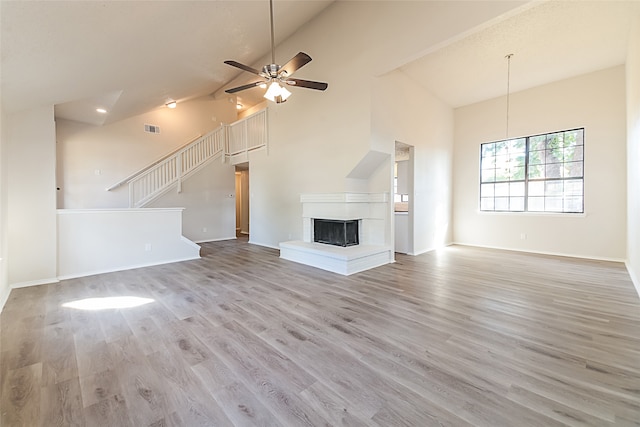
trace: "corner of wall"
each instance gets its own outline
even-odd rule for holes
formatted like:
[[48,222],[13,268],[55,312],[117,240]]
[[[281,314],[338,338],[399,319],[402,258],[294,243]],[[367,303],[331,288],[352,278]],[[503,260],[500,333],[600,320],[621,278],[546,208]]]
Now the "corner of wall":
[[637,294],[640,298],[640,278],[629,261],[626,261],[625,264],[628,273],[631,279],[632,283],[633,284]]
[[56,221],[56,191],[55,180],[56,146],[54,115],[54,105],[46,105],[6,116],[3,149],[6,183],[3,192],[6,196],[3,212],[6,216],[3,222],[6,241],[5,251],[6,261],[6,271],[9,285],[41,283],[56,277],[57,236]]
[[10,294],[10,290],[6,265],[7,233],[8,224],[7,223],[7,164],[6,156],[7,144],[5,118],[4,112],[0,103],[0,312],[1,312]]
[[626,64],[626,95],[627,143],[627,240],[626,267],[638,294],[640,296],[640,197],[636,189],[640,186],[640,172],[636,166],[640,160],[640,6],[638,6],[636,15],[633,20],[629,36],[629,41]]

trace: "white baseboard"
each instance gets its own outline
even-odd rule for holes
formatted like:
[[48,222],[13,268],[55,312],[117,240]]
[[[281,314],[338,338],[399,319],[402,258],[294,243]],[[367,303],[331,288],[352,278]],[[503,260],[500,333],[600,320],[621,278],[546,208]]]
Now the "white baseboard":
[[1,313],[9,297],[11,291],[11,287],[7,287],[5,292],[3,292],[3,295],[0,295],[0,313]]
[[44,285],[49,284],[58,283],[60,279],[54,278],[44,279],[32,281],[22,282],[11,284],[6,288],[4,295],[0,295],[0,311],[1,313],[10,295],[12,289],[22,288],[27,287]]
[[453,242],[451,245],[465,246],[509,251],[553,256],[585,259],[592,260],[625,263],[625,259],[613,258],[599,257],[582,255],[567,253],[554,252],[546,251],[540,251],[528,249],[518,249],[506,247],[473,244],[457,242]]
[[146,263],[121,267],[112,269],[97,270],[75,273],[58,277],[59,280],[64,280],[90,276],[115,272],[122,271],[167,264],[178,262],[190,261],[202,258],[199,255],[195,257],[189,257],[181,259],[167,260],[158,262]]
[[247,243],[253,244],[259,246],[265,247],[278,250],[280,249],[279,246],[275,246],[263,243],[261,243],[249,240],[249,242]]
[[199,245],[191,240],[183,236],[180,236],[181,241],[186,244],[197,250],[198,250],[198,255],[200,250],[201,249]]
[[50,278],[46,279],[41,279],[33,281],[21,282],[13,284],[10,285],[11,289],[21,288],[25,287],[36,286],[47,284],[58,283],[60,279],[56,278]]
[[477,245],[455,242],[454,241],[453,245],[476,247],[490,249],[504,250],[511,251],[544,255],[575,258],[600,261],[615,262],[624,263],[633,285],[639,297],[640,297],[640,279],[630,266],[626,260],[614,258],[594,257],[571,254],[542,251],[524,250],[509,248],[498,247],[482,245]]
[[238,239],[237,238],[236,236],[231,236],[233,237],[225,237],[212,239],[208,239],[195,241],[196,244],[213,242]]
[[416,256],[417,256],[430,252],[446,247],[450,246],[454,243],[447,243],[440,247],[435,247],[429,248],[416,252],[410,252],[405,255]]
[[629,274],[636,291],[639,297],[640,297],[640,279],[636,273],[631,267],[628,262],[625,262],[626,269]]

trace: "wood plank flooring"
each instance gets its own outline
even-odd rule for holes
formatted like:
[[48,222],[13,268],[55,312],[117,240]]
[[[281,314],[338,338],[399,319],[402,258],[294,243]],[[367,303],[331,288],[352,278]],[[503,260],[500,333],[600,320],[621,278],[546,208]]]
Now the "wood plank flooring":
[[[346,277],[279,259],[277,251],[238,240],[204,244],[200,260],[69,280],[56,284],[13,290],[1,316],[0,425],[5,426],[512,426],[640,426],[640,302],[623,264],[455,246],[416,257],[397,255],[397,263]],[[154,301],[138,307],[90,311],[61,307],[63,303],[84,299],[134,295]]]

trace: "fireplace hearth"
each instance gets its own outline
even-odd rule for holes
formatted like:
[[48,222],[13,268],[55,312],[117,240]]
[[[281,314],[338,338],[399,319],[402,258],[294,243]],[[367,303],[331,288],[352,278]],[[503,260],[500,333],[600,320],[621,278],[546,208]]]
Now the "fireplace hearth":
[[386,241],[386,227],[391,209],[389,195],[385,193],[347,193],[313,193],[301,194],[300,198],[302,205],[302,240],[283,242],[279,245],[281,258],[344,275],[349,275],[394,262],[393,248]]
[[358,245],[359,241],[358,220],[341,220],[313,219],[313,228],[314,242],[344,247]]

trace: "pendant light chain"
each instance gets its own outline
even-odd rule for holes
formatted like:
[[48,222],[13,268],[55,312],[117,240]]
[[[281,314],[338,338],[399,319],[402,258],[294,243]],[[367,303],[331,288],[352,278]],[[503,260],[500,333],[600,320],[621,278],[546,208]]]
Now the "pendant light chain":
[[509,54],[504,57],[506,58],[508,63],[507,70],[507,84],[506,107],[506,134],[505,139],[509,139],[509,118],[510,96],[510,64],[511,58],[514,54]]

